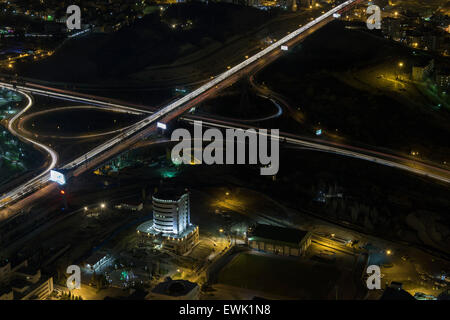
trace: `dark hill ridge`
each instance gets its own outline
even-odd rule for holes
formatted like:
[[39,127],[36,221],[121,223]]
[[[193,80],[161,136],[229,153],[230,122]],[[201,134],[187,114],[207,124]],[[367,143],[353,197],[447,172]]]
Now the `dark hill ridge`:
[[[39,78],[45,80],[75,82],[96,82],[110,78],[122,78],[148,67],[169,64],[182,57],[201,49],[212,42],[224,42],[231,37],[246,33],[250,30],[259,26],[269,19],[270,13],[255,9],[232,4],[214,3],[207,5],[199,3],[187,3],[169,7],[160,18],[159,13],[152,13],[135,22],[132,26],[126,27],[117,32],[109,34],[94,34],[74,40],[67,41],[54,55],[47,60],[22,67],[21,73],[26,76]],[[170,23],[175,21],[180,25],[188,21],[192,21],[192,29],[172,28]]]

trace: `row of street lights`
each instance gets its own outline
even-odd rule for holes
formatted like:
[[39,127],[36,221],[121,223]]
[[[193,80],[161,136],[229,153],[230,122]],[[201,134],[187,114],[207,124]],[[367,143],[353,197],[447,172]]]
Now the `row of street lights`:
[[[106,208],[106,204],[105,203],[101,203],[100,206],[101,210],[102,209]],[[86,206],[84,208],[85,213],[86,212],[90,209]]]

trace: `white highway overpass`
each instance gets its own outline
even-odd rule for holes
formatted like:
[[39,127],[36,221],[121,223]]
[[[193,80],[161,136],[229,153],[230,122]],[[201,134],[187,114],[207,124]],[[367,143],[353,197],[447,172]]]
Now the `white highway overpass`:
[[[286,142],[307,149],[324,152],[338,154],[336,155],[351,157],[379,164],[384,166],[388,166],[426,177],[435,179],[442,182],[450,183],[450,172],[445,169],[433,166],[406,158],[373,150],[365,149],[358,147],[339,145],[327,141],[319,142],[299,136],[280,132],[279,137],[280,142]],[[232,123],[219,120],[207,119],[204,117],[197,117],[202,119],[196,121],[202,121],[202,126],[216,128],[242,130],[245,125]],[[191,124],[194,124],[194,119],[186,117],[181,117],[181,119]],[[258,132],[258,134],[271,138],[270,133],[266,133]]]
[[[230,69],[221,74],[192,92],[170,104],[140,121],[124,132],[65,165],[61,167],[62,169],[71,170],[92,159],[120,143],[144,128],[154,124],[158,121],[204,93],[242,70],[259,59],[276,50],[281,50],[281,46],[323,21],[342,11],[350,6],[360,2],[360,0],[348,0],[330,10],[322,15],[296,30],[254,55]],[[11,89],[15,89],[24,93],[28,92],[51,96],[56,96],[63,99],[75,99],[88,103],[102,105],[106,105],[122,109],[127,109],[131,112],[142,112],[142,110],[137,109],[97,100],[86,98],[75,97],[71,95],[33,88],[21,85],[0,82],[0,86]],[[48,182],[49,176],[48,170],[30,181],[0,197],[0,208],[5,206],[23,196],[41,187]]]

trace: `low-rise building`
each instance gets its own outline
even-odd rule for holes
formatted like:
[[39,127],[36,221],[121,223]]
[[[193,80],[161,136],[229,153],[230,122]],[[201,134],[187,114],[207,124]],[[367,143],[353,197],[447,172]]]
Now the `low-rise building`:
[[436,71],[435,80],[437,86],[444,90],[447,90],[450,86],[450,70],[448,69],[442,69],[442,68]]
[[311,233],[309,232],[296,229],[273,226],[264,224],[257,224],[257,225],[249,229],[247,235],[247,242],[251,249],[287,256],[303,256],[311,243]]
[[146,300],[198,300],[200,290],[198,284],[196,283],[185,280],[173,280],[168,277],[165,281],[160,283],[154,287],[150,293],[146,296]]
[[6,265],[2,267],[2,273],[1,278],[2,282],[0,286],[0,300],[45,300],[53,291],[53,278],[51,277],[43,280],[40,270],[28,265],[28,261],[26,260],[13,268],[9,262]]
[[105,265],[109,262],[111,261],[111,257],[108,255],[98,252],[96,252],[90,256],[85,262],[85,266],[92,271],[98,271],[101,266]]
[[382,23],[381,26],[383,35],[387,38],[390,38],[396,41],[400,41],[403,37],[403,29],[402,31],[401,23],[399,19],[388,18],[384,18]]

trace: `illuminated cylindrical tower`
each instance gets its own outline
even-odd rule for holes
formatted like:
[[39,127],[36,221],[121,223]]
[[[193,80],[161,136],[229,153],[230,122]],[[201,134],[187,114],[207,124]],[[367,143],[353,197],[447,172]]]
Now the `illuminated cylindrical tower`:
[[152,198],[153,208],[153,219],[145,222],[137,227],[137,233],[152,241],[153,248],[158,248],[169,251],[176,254],[184,254],[193,248],[199,241],[199,227],[192,224],[190,220],[190,200],[188,191],[176,188],[172,189],[163,188],[155,193]]
[[166,191],[158,193],[152,197],[153,207],[153,229],[162,233],[165,234],[179,235],[185,231],[190,225],[189,192],[179,193]]

